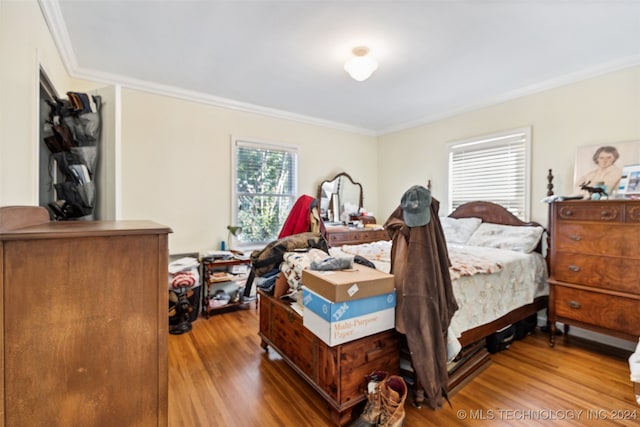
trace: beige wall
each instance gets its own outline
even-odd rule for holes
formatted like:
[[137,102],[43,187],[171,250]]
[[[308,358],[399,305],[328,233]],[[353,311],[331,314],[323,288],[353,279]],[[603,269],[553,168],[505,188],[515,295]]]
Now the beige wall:
[[574,162],[577,146],[640,140],[640,66],[542,92],[397,133],[386,135],[379,138],[379,211],[389,213],[398,205],[402,193],[413,184],[425,184],[427,179],[432,179],[434,196],[441,201],[441,210],[447,209],[448,197],[447,144],[453,141],[515,128],[532,126],[532,147],[531,219],[546,224],[547,220],[547,205],[540,202],[546,195],[548,169],[553,169],[555,177],[555,193],[567,195],[572,192]]
[[122,90],[122,213],[124,218],[147,218],[171,226],[175,232],[170,237],[170,248],[173,253],[217,249],[220,241],[227,239],[226,226],[231,223],[231,135],[295,146],[299,148],[299,194],[315,195],[320,182],[341,171],[346,171],[364,186],[365,206],[377,209],[377,155],[375,138],[284,120],[226,109],[133,90]]
[[39,131],[38,127],[39,107],[39,74],[41,66],[57,90],[61,91],[60,96],[64,96],[64,92],[73,88],[88,88],[95,87],[95,83],[72,79],[66,71],[36,0],[23,0],[19,1],[4,0],[0,2],[0,57],[2,61],[0,68],[0,205],[38,204],[38,151]]
[[68,86],[69,78],[63,66],[36,1],[0,1],[0,56],[2,62],[0,72],[0,205],[17,204],[33,204],[38,202],[38,124],[39,62],[43,66],[54,84],[60,87]]

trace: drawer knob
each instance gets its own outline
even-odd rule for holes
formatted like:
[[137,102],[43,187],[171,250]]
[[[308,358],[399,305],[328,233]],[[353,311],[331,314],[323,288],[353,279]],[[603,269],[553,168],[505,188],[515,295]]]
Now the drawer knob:
[[570,271],[575,272],[579,272],[581,270],[579,266],[573,265],[569,265],[568,268]]
[[610,218],[616,215],[614,214],[616,213],[609,212],[611,211],[604,210],[602,211],[601,212],[601,217],[604,218]]
[[579,241],[581,240],[581,236],[577,235],[572,235],[571,234],[570,239],[574,241]]
[[577,301],[571,300],[567,302],[568,306],[573,309],[577,309],[581,308],[581,304]]
[[573,216],[573,211],[569,209],[563,209],[562,214],[564,214],[566,216]]

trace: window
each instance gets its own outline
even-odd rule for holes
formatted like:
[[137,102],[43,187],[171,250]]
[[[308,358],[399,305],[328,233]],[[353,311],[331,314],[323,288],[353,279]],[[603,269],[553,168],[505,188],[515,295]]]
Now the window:
[[480,200],[490,201],[501,205],[522,220],[528,221],[529,211],[529,176],[530,128],[522,128],[491,135],[482,136],[467,140],[454,142],[449,145],[449,194],[450,212],[465,202]]
[[295,201],[297,193],[297,148],[262,142],[234,138],[232,147],[233,159],[232,217],[235,225],[243,228],[237,239],[239,245],[261,244],[275,240]]

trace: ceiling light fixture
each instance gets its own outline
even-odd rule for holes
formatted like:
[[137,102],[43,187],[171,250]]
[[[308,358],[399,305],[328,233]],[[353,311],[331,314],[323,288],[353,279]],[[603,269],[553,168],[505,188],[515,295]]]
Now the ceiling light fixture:
[[344,66],[345,71],[355,80],[361,82],[369,78],[378,67],[377,61],[369,55],[369,48],[364,46],[354,47],[352,51],[354,55],[354,57],[347,61]]

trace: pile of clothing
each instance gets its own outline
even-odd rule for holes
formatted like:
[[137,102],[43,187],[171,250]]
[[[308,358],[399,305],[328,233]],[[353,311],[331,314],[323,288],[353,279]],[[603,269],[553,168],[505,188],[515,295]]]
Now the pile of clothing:
[[199,262],[197,258],[191,257],[182,257],[170,263],[168,269],[169,273],[168,277],[169,295],[169,332],[176,335],[191,331],[192,327],[191,322],[197,317],[197,313],[199,308],[197,303],[199,300],[198,295],[194,290],[200,286]]

